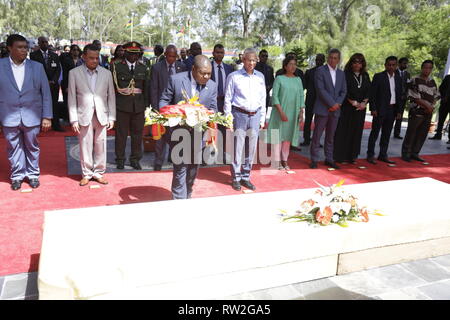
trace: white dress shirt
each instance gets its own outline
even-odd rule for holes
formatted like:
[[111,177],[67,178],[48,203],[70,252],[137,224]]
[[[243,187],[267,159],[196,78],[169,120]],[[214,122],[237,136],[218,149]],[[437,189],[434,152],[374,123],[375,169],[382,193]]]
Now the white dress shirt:
[[331,75],[333,86],[335,86],[336,82],[336,72],[337,66],[334,70],[329,64],[327,64]]
[[19,91],[23,90],[22,89],[25,77],[25,64],[27,59],[26,59],[19,65],[15,64],[13,60],[10,58],[9,57],[11,65],[13,74]]
[[190,98],[194,97],[195,95],[199,96],[200,94],[197,89],[197,85],[198,85],[193,75],[192,71],[190,72],[191,84],[191,96]]
[[135,70],[136,64],[137,63],[130,63],[126,58],[125,60],[129,68],[129,70],[131,70],[131,66],[133,66],[133,70]]
[[225,92],[226,84],[226,74],[225,72],[223,63],[220,64],[221,66],[220,70],[219,69],[218,67],[219,65],[215,60],[214,63],[214,74],[216,81],[217,85],[220,83],[218,82],[219,76],[219,71],[222,73],[223,85],[223,92]]
[[226,82],[226,86],[224,108],[224,114],[230,114],[233,106],[234,106],[249,112],[254,112],[260,109],[261,111],[261,118],[260,122],[263,126],[265,122],[266,110],[266,90],[264,74],[254,69],[253,74],[248,74],[244,67],[243,69],[234,72],[229,75]]
[[391,94],[390,104],[395,104],[396,102],[395,84],[395,72],[392,76],[388,73],[389,82],[390,86],[390,90]]

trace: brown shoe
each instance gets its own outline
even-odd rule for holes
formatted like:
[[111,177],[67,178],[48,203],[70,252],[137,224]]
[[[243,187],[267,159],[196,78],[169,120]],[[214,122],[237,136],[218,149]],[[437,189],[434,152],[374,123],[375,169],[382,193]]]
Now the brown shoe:
[[101,184],[106,185],[108,184],[108,181],[102,177],[98,178],[94,178],[94,180]]
[[89,182],[90,180],[86,178],[82,178],[79,184],[81,186],[86,186]]

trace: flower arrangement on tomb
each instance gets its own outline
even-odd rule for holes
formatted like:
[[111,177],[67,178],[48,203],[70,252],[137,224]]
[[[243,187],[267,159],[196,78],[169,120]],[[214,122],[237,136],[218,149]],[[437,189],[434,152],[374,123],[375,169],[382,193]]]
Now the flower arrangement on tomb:
[[[159,140],[161,136],[165,133],[165,127],[186,126],[199,130],[204,131],[208,129],[216,130],[218,124],[231,128],[233,124],[233,116],[230,114],[226,116],[221,113],[216,113],[213,111],[208,109],[203,105],[199,103],[199,98],[197,95],[192,98],[188,98],[186,93],[184,90],[183,95],[185,100],[181,101],[176,105],[168,105],[160,108],[159,112],[150,108],[147,109],[145,113],[145,126],[152,125],[152,135],[155,140]],[[214,134],[211,135],[215,138]]]
[[319,184],[320,188],[316,190],[311,198],[301,203],[299,208],[294,215],[284,217],[283,221],[305,221],[314,224],[325,226],[332,224],[336,224],[342,227],[348,227],[348,221],[365,222],[369,222],[369,214],[373,214],[381,216],[383,215],[376,211],[370,212],[365,206],[361,206],[355,196],[345,191],[342,187],[344,180],[341,180],[340,182],[329,187],[325,187]]

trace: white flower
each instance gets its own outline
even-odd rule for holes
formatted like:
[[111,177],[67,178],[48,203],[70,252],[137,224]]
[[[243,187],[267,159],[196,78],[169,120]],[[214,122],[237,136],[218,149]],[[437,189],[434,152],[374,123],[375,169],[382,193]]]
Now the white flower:
[[341,207],[342,202],[331,202],[330,205],[330,207],[333,213],[339,213],[342,207],[342,205]]
[[180,122],[182,118],[180,117],[170,117],[167,122],[167,125],[170,127],[175,127],[175,126],[179,125]]
[[343,210],[346,214],[350,211],[351,207],[351,204],[347,202],[342,202],[341,205],[341,210]]
[[332,222],[336,223],[340,220],[340,216],[338,214],[334,214],[332,218]]

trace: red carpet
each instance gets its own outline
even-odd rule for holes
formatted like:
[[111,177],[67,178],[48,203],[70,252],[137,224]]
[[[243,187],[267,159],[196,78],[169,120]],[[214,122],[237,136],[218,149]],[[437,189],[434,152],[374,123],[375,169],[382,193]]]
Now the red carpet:
[[[4,139],[0,137],[0,192],[2,196],[0,201],[0,275],[37,271],[42,235],[43,212],[49,210],[124,204],[128,203],[158,201],[171,199],[170,187],[172,175],[171,171],[140,173],[116,173],[105,176],[111,183],[98,189],[83,188],[78,186],[80,176],[67,176],[64,138],[60,136],[44,136],[40,138],[41,144],[41,187],[30,193],[15,192],[10,189],[9,178],[9,164],[6,157]],[[314,180],[322,184],[331,184],[345,178],[347,184],[413,178],[426,176],[450,183],[450,155],[423,156],[431,165],[425,166],[417,162],[409,163],[399,161],[397,167],[391,168],[381,163],[375,166],[367,164],[363,159],[359,161],[360,165],[368,166],[366,170],[357,169],[358,165],[342,165],[342,169],[330,172],[323,165],[319,164],[319,169],[313,170],[308,168],[309,160],[292,153],[289,164],[297,174],[288,174],[278,171],[260,170],[264,168],[258,165],[253,168],[252,181],[257,187],[257,192],[263,192],[316,187]],[[229,167],[201,168],[195,187],[194,197],[205,197],[241,194],[231,189]],[[22,188],[28,188],[25,182]]]

